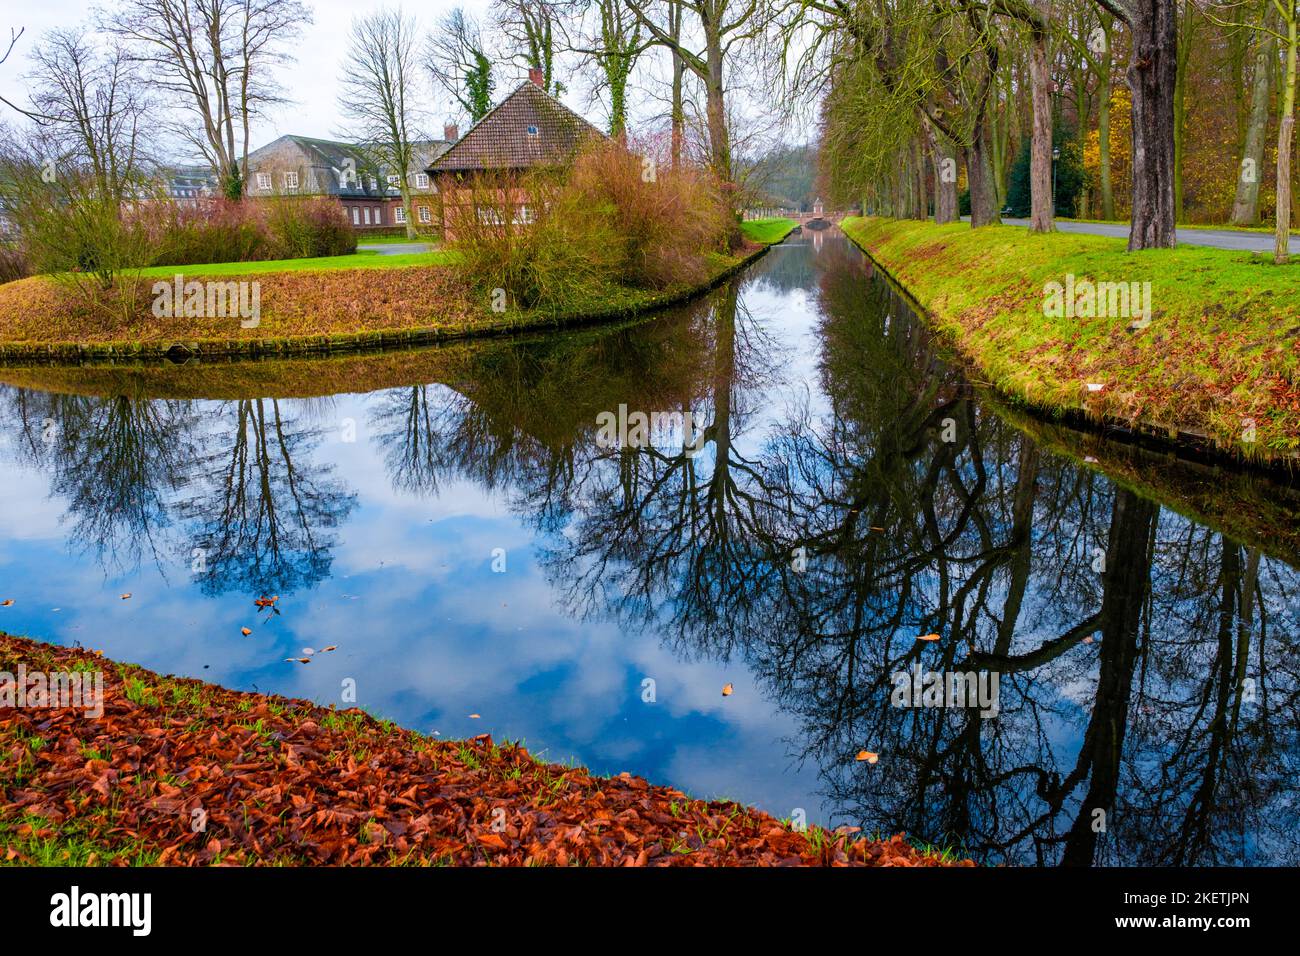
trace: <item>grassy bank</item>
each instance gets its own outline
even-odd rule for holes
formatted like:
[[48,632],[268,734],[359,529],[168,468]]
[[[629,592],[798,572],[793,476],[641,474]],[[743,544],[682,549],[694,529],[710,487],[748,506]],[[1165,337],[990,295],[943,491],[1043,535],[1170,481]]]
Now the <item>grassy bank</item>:
[[[455,265],[428,263],[454,261],[454,253],[440,252],[398,256],[364,253],[365,268],[311,265],[359,258],[350,255],[330,260],[292,260],[294,268],[263,271],[273,263],[218,264],[145,270],[138,306],[123,316],[89,306],[66,286],[44,275],[0,285],[0,361],[80,361],[100,359],[163,357],[177,345],[192,356],[252,356],[387,347],[623,318],[681,302],[723,280],[789,232],[795,223],[785,220],[742,229],[748,243],[732,255],[710,255],[706,280],[700,285],[653,290],[615,287],[564,313],[515,309],[496,313]],[[150,310],[152,282],[180,273],[187,280],[218,275],[223,283],[247,278],[258,283],[261,317],[256,327],[243,328],[239,317],[155,317]]]
[[235,692],[194,680],[166,677],[80,649],[63,648],[0,634],[0,671],[103,673],[103,715],[87,716],[87,708],[7,707],[0,711],[0,860],[11,865],[877,865],[952,866],[951,856],[920,852],[900,837],[878,842],[813,827],[802,833],[765,813],[732,802],[702,801],[629,775],[598,778],[583,768],[542,762],[517,744],[497,744],[486,734],[464,741],[444,741],[409,731],[355,709],[342,711],[275,696]]
[[[1253,254],[1189,246],[1127,254],[1124,240],[1071,233],[1036,234],[1012,225],[973,230],[966,224],[941,225],[860,217],[843,221],[843,230],[906,288],[987,382],[1006,395],[1051,413],[1080,413],[1091,420],[1121,423],[1152,434],[1201,444],[1254,461],[1294,461],[1300,451],[1300,264],[1278,267]],[[1068,316],[1047,308],[1049,283],[1150,283],[1151,322],[1134,326],[1136,315]]]
[[168,278],[179,273],[187,277],[261,275],[269,273],[355,269],[387,269],[414,266],[432,266],[453,264],[457,259],[453,251],[441,250],[419,253],[386,254],[373,250],[362,250],[351,255],[244,262],[227,262],[180,266],[158,266],[141,270],[140,275],[152,278]]

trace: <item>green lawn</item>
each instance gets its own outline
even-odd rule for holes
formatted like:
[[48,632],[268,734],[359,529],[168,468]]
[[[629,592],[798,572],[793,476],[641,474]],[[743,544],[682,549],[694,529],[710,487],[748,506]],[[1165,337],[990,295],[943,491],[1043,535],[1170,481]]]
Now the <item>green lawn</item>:
[[392,268],[412,266],[446,265],[455,261],[455,253],[443,249],[425,253],[387,255],[371,250],[364,250],[351,255],[311,258],[184,265],[172,265],[152,267],[142,270],[143,276],[202,275],[244,275],[257,273],[366,268]]
[[[982,378],[1006,394],[1051,411],[1082,410],[1092,417],[1136,422],[1156,429],[1203,434],[1217,447],[1256,459],[1288,457],[1300,451],[1300,328],[1295,305],[1300,299],[1300,259],[1286,266],[1272,265],[1271,256],[1190,245],[1128,253],[1124,239],[1067,232],[1036,234],[1017,226],[972,227],[874,218],[845,219],[843,230],[904,285],[960,350],[980,368]],[[1053,305],[1067,281],[1074,290],[1100,283],[1149,285],[1150,321],[1133,326],[1138,314],[1111,314],[1111,308],[1062,310]]]
[[[1177,231],[1218,231],[1274,234],[1276,228],[1271,225],[1243,226],[1228,224],[1193,224],[1181,223],[1177,225]],[[1110,220],[1086,218],[1056,217],[1057,221],[1087,224],[1102,224],[1129,227],[1129,220]],[[1291,235],[1300,237],[1300,230],[1292,230]]]
[[771,244],[781,241],[791,230],[797,226],[797,222],[787,218],[769,218],[745,221],[740,224],[741,232],[750,240],[765,244]]

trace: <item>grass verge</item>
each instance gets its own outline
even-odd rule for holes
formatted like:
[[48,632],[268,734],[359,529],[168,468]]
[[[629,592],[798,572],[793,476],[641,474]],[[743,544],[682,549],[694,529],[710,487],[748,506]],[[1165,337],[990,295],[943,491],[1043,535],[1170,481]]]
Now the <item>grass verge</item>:
[[355,709],[340,711],[297,700],[235,691],[113,662],[91,651],[64,648],[0,634],[0,668],[13,674],[24,664],[28,673],[102,672],[102,714],[96,717],[77,707],[6,707],[0,713],[0,862],[12,865],[818,865],[943,866],[957,863],[951,854],[917,848],[900,837],[859,839],[855,828],[798,830],[760,811],[730,801],[703,801],[626,774],[596,777],[584,768],[543,762],[515,743],[496,744],[488,733],[463,741],[431,739]]
[[[37,276],[0,286],[0,362],[67,362],[172,357],[238,357],[343,351],[413,345],[459,338],[622,319],[681,303],[719,283],[761,254],[770,242],[752,242],[733,255],[710,255],[707,279],[699,285],[655,291],[616,288],[562,313],[518,309],[499,314],[471,290],[468,280],[455,267],[425,264],[390,270],[382,260],[428,259],[453,252],[388,257],[374,252],[360,255],[377,268],[299,268],[287,271],[257,271],[268,263],[220,264],[245,270],[221,273],[223,282],[249,275],[259,283],[261,316],[256,328],[242,328],[239,317],[154,317],[146,307],[125,319],[85,306],[49,277]],[[180,271],[186,280],[205,277],[214,266],[189,266]],[[762,232],[778,241],[790,231],[767,225]],[[177,274],[178,267],[165,267],[159,279]],[[318,260],[292,260],[300,264]]]
[[[1014,225],[984,228],[855,217],[842,223],[844,232],[909,291],[933,322],[1000,392],[1049,413],[1074,414],[1209,448],[1254,462],[1294,463],[1300,453],[1300,340],[1300,263],[1278,267],[1262,255],[1190,246],[1128,254],[1123,240],[1075,233],[1035,234]],[[1135,329],[1132,316],[1054,317],[1046,307],[1048,283],[1065,283],[1070,275],[1074,282],[1150,283],[1151,322]]]

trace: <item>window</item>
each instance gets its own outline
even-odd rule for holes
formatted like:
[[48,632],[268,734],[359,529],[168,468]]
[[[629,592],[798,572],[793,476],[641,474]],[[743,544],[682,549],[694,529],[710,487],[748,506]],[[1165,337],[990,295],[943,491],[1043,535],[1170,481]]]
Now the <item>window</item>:
[[382,216],[382,208],[377,207],[373,209],[374,217],[374,223],[377,225],[381,225],[383,221]]
[[533,212],[528,205],[520,205],[517,209],[513,220],[513,224],[518,225],[524,225],[531,224],[534,220]]
[[404,225],[406,222],[406,212],[404,206],[399,205],[394,207],[395,223],[398,225]]
[[529,125],[527,128],[527,134],[534,137],[539,135],[539,128],[535,125]]
[[260,172],[256,174],[256,186],[258,190],[270,190],[272,187],[272,179],[270,173],[262,173]]
[[417,173],[415,177],[415,184],[418,189],[427,189],[429,185],[429,176],[425,173]]
[[401,183],[401,177],[397,175],[389,175],[387,178],[387,184],[391,187],[399,188]]
[[364,221],[365,225],[371,225],[371,213],[369,207],[364,207]]
[[499,226],[504,224],[500,212],[496,209],[491,207],[479,206],[476,211],[480,224]]
[[288,190],[297,190],[299,183],[298,173],[295,171],[288,171],[283,174],[283,179],[284,187]]
[[425,205],[418,206],[418,216],[421,223],[427,224],[431,223],[431,210],[429,206]]
[[370,191],[378,191],[378,182],[377,178],[371,177],[369,181],[370,187]]
[[359,211],[358,207],[353,206],[351,210],[352,220],[353,225],[360,225],[360,220]]

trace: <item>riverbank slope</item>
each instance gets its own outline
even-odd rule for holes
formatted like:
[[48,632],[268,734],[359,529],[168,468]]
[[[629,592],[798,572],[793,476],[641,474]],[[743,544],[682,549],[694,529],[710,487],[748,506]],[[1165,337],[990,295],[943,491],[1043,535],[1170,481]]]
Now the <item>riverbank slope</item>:
[[0,634],[0,673],[103,673],[102,716],[87,716],[86,708],[0,707],[0,860],[11,865],[826,865],[957,866],[950,857],[920,852],[900,837],[880,842],[811,827],[804,833],[758,810],[726,801],[702,801],[626,774],[604,779],[580,767],[543,763],[516,744],[497,744],[486,734],[464,741],[440,740],[394,726],[356,709],[343,711],[270,695],[235,692],[194,680],[161,676],[137,666],[115,663],[91,651],[62,647]]
[[[851,218],[841,224],[846,234],[903,286],[990,385],[1006,395],[1047,413],[1076,415],[1263,463],[1296,464],[1300,451],[1300,264],[1277,267],[1269,259],[1245,253],[1195,247],[1127,253],[1122,239],[1059,232],[1042,235],[1011,226],[981,228],[873,218]],[[1123,290],[1134,291],[1125,309]]]
[[[255,267],[241,273],[227,263],[209,274],[202,265],[174,267],[181,287],[193,281],[250,286],[256,283],[258,312],[255,325],[228,308],[215,315],[152,314],[152,284],[162,280],[155,274],[138,276],[133,305],[117,309],[89,305],[73,286],[42,275],[0,285],[0,361],[77,362],[108,359],[220,357],[298,354],[399,346],[544,328],[566,327],[630,317],[686,301],[728,278],[794,229],[793,220],[760,220],[740,226],[746,243],[729,255],[711,254],[705,280],[697,285],[652,290],[617,287],[565,313],[505,308],[501,312],[476,291],[456,263],[401,265],[383,268],[317,268],[267,272]],[[240,290],[249,301],[253,292]]]

